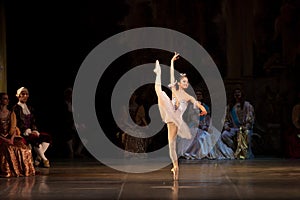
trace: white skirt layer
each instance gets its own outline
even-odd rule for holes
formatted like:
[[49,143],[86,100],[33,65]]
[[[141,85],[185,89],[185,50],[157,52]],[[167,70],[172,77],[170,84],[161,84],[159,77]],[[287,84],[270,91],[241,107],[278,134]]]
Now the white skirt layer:
[[181,137],[183,138],[190,139],[192,138],[189,127],[187,125],[184,121],[182,117],[183,114],[179,109],[175,110],[171,100],[170,99],[164,91],[161,91],[158,95],[158,105],[159,109],[162,119],[165,123],[173,122],[178,128],[177,134]]

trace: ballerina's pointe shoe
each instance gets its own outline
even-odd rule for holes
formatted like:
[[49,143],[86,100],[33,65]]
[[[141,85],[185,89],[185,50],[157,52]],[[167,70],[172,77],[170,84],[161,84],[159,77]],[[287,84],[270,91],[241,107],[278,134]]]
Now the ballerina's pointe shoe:
[[154,70],[153,69],[154,73],[156,73],[157,74],[161,72],[160,65],[159,66],[159,62],[157,59],[156,62]]
[[178,180],[178,168],[172,168],[171,170],[173,173],[173,180],[176,181]]

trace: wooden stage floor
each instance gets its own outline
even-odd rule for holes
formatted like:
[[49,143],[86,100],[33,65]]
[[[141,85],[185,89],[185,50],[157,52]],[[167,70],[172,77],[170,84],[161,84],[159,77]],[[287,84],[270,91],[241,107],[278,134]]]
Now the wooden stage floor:
[[291,199],[300,199],[300,160],[291,160],[279,158],[257,158],[250,160],[202,160],[198,161],[180,160],[180,172],[179,181],[172,181],[171,166],[152,172],[146,173],[128,173],[117,171],[106,166],[91,158],[79,159],[60,159],[52,160],[50,169],[42,168],[38,168],[39,175],[32,177],[6,178],[0,178],[0,200],[13,200],[34,199],[38,200],[63,199],[70,199],[74,200],[81,199],[85,200],[94,199],[136,199],[140,200],[145,199],[249,199],[282,199],[286,200]]

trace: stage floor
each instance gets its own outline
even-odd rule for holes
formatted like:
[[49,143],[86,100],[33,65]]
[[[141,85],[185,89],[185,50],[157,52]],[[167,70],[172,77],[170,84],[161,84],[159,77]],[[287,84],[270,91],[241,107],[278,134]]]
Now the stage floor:
[[4,200],[8,199],[12,200],[35,199],[40,200],[57,199],[70,199],[74,200],[81,199],[85,200],[94,199],[174,199],[267,199],[300,199],[300,160],[292,160],[277,158],[256,158],[252,160],[202,160],[198,161],[180,160],[180,172],[179,181],[172,182],[171,165],[159,170],[153,172],[138,174],[128,173],[117,171],[106,166],[91,158],[85,159],[62,159],[52,160],[50,169],[42,168],[36,168],[42,174],[32,177],[6,178],[0,178],[0,198]]

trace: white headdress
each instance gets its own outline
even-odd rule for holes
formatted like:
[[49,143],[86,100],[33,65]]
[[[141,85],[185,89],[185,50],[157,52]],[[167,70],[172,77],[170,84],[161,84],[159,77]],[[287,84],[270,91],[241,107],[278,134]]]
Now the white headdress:
[[[26,115],[30,114],[30,111],[27,106],[26,103],[21,103],[20,100],[17,104],[21,106],[24,114]],[[22,92],[25,91],[28,93],[28,89],[24,87],[22,87],[18,89],[17,92],[16,96],[19,97]]]
[[22,91],[27,91],[28,94],[28,89],[24,87],[22,87],[18,89],[16,95],[18,97],[19,97]]

